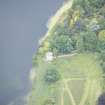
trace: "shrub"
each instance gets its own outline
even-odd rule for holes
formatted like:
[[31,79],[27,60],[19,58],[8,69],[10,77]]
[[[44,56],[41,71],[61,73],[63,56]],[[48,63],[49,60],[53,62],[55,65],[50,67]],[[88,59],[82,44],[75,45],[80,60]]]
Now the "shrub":
[[105,5],[105,0],[88,0],[90,3],[90,5],[96,8],[100,8]]
[[89,7],[90,6],[94,8],[100,8],[105,5],[105,0],[75,0],[77,6],[78,5],[79,5],[85,8],[85,7]]
[[51,68],[47,70],[44,76],[44,79],[46,83],[51,84],[57,82],[60,78],[59,72],[55,69],[53,68]]

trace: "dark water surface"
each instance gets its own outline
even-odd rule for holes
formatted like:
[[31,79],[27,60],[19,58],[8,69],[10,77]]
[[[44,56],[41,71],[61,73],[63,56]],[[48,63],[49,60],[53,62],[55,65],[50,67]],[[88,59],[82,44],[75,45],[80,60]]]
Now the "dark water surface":
[[50,16],[54,14],[56,10],[60,7],[63,1],[64,0],[0,0],[0,105],[6,105],[17,97],[23,95],[28,90],[29,86],[29,78],[28,80],[29,71],[32,66],[32,56],[35,52],[38,46],[38,41],[42,35],[44,35],[47,29],[45,26],[46,23]]

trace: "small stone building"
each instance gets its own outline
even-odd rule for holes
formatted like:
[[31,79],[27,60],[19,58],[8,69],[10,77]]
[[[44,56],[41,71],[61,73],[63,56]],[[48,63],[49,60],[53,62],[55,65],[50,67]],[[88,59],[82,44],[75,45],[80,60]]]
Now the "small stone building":
[[52,61],[54,57],[52,52],[47,52],[46,55],[46,61]]

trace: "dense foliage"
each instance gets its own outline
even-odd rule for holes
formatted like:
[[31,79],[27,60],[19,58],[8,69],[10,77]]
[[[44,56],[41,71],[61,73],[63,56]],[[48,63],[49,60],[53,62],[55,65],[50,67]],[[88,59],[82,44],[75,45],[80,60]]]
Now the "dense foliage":
[[66,54],[67,53],[71,53],[74,48],[73,47],[73,43],[71,39],[70,40],[69,36],[59,35],[61,36],[56,36],[53,38],[52,39],[50,43],[51,43],[51,47],[52,51],[57,51],[59,53]]
[[46,83],[50,84],[54,83],[58,81],[60,77],[59,73],[56,69],[52,68],[51,68],[47,70],[45,74],[44,79]]
[[[105,40],[105,20],[104,12],[105,10],[104,6],[105,4],[105,0],[74,0],[73,9],[73,10],[71,9],[62,16],[61,15],[61,20],[57,24],[52,30],[50,34],[52,34],[45,40],[47,40],[49,44],[47,44],[47,46],[43,44],[43,48],[41,49],[46,49],[43,51],[48,51],[48,50],[58,54],[65,54],[70,53],[75,50],[79,50],[83,51],[83,48],[85,52],[86,51],[97,51],[98,49],[98,41],[103,40]],[[96,11],[92,11],[95,9],[97,9]],[[82,47],[83,47],[82,50],[81,47]],[[79,47],[80,45],[80,48]]]
[[78,49],[82,50],[83,51],[96,51],[97,47],[97,38],[95,33],[91,32],[85,32],[81,33],[79,41],[77,44]]

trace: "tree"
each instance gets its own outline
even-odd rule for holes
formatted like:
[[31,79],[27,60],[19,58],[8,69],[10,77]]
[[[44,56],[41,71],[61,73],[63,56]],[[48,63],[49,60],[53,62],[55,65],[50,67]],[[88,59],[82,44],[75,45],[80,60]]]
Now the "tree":
[[105,5],[105,0],[75,0],[75,4],[76,3],[75,5],[78,5],[82,6],[84,8],[91,6],[91,7],[96,8],[100,8]]
[[105,0],[88,0],[90,3],[90,5],[96,8],[100,8],[105,5]]
[[63,54],[73,52],[71,51],[75,48],[73,48],[73,43],[71,39],[70,40],[69,36],[65,35],[58,35],[60,36],[56,36],[50,41],[52,50],[56,49],[58,53],[59,53]]
[[80,37],[77,42],[77,47],[79,50],[90,51],[96,51],[97,49],[97,39],[98,41],[96,34],[93,32],[82,32],[80,35]]
[[44,76],[44,79],[46,83],[51,84],[57,82],[60,78],[59,72],[54,68],[49,68],[46,72]]

